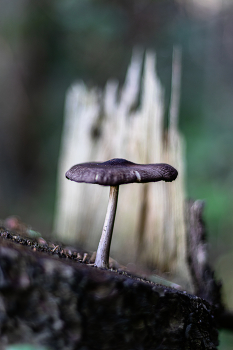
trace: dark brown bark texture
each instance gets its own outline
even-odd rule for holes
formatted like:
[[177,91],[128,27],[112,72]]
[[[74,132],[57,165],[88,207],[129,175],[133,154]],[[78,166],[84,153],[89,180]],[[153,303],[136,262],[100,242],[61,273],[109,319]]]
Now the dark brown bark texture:
[[39,245],[24,239],[17,238],[13,243],[11,233],[2,228],[0,232],[0,343],[4,350],[4,345],[23,342],[46,346],[50,349],[63,350],[80,349],[84,350],[101,349],[148,349],[152,350],[199,349],[217,349],[218,335],[213,314],[213,310],[209,303],[198,297],[144,280],[138,277],[132,276],[123,271],[102,270],[70,259],[59,259],[59,254],[53,255],[37,251],[42,249]]

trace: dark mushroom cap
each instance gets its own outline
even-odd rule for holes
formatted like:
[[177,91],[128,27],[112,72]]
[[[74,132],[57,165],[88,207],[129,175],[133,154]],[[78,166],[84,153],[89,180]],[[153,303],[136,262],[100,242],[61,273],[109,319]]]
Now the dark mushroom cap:
[[156,182],[162,180],[168,182],[175,180],[178,174],[177,170],[170,165],[161,163],[157,164],[138,164],[122,159],[115,158],[105,162],[95,162],[83,163],[75,165],[65,173],[66,178],[72,181],[89,183],[102,185],[105,186],[113,186],[131,183],[139,183]]

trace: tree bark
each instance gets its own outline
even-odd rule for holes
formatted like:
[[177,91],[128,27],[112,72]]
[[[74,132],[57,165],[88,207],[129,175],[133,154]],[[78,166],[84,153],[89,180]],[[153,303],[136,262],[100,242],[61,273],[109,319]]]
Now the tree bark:
[[[58,246],[41,245],[30,240],[13,236],[2,227],[0,235],[0,342],[3,348],[8,344],[19,343],[27,343],[46,346],[52,349],[70,350],[75,349],[161,349],[194,349],[217,349],[218,341],[218,335],[214,315],[214,308],[206,301],[198,297],[145,280],[139,277],[133,276],[122,270],[103,270],[78,262],[77,253],[65,254],[62,249],[59,254],[54,255]],[[47,254],[37,251],[44,250]],[[67,259],[57,259],[63,256]]]

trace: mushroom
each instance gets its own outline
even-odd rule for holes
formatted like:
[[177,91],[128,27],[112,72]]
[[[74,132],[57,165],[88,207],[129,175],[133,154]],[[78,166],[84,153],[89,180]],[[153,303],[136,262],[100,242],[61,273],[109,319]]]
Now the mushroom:
[[115,158],[105,162],[95,162],[83,163],[75,165],[68,170],[65,175],[67,179],[77,182],[82,182],[101,185],[110,187],[109,201],[101,238],[97,250],[95,262],[95,266],[102,268],[109,268],[109,257],[110,247],[114,223],[117,205],[118,194],[119,190],[119,185],[131,183],[139,183],[156,182],[162,180],[168,182],[175,180],[178,174],[177,170],[170,165],[162,163],[158,164],[138,164],[119,158]]

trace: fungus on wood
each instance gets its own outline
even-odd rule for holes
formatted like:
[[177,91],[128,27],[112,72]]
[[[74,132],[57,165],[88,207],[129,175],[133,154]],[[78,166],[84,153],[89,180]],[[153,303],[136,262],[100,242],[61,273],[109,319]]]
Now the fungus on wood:
[[75,165],[65,173],[67,179],[77,182],[81,182],[93,184],[98,184],[104,186],[110,186],[109,202],[106,215],[102,233],[96,255],[95,266],[103,268],[109,268],[109,257],[111,241],[118,199],[119,185],[134,183],[143,183],[163,181],[170,182],[176,179],[178,174],[177,170],[170,165],[164,163],[154,164],[138,164],[119,158],[115,158],[105,162],[95,162],[83,163]]

